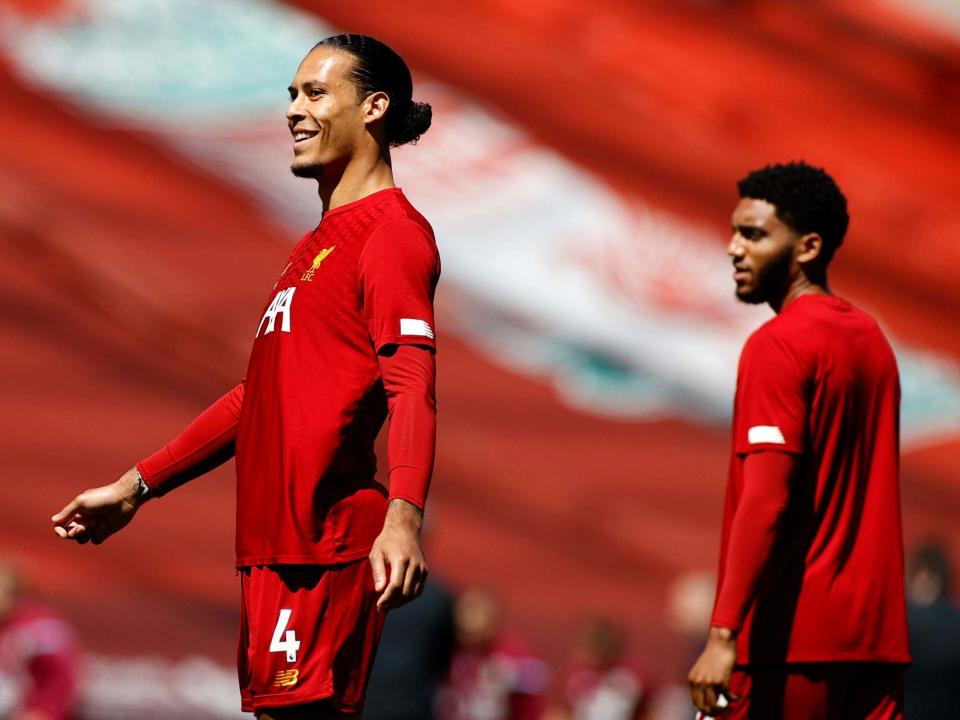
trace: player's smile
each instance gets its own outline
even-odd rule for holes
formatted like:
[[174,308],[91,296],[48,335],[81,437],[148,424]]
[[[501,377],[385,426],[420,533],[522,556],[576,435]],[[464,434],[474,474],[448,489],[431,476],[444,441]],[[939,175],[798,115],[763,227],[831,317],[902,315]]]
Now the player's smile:
[[291,129],[294,141],[294,149],[295,153],[301,150],[314,138],[320,134],[318,130],[307,128],[298,128],[300,127]]

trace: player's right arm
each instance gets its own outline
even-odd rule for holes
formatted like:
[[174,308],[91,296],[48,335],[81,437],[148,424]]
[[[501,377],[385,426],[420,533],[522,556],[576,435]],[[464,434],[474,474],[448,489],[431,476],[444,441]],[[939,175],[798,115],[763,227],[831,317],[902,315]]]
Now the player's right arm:
[[736,636],[742,628],[746,615],[756,599],[759,580],[772,561],[773,549],[784,528],[785,515],[807,445],[806,430],[810,404],[810,364],[789,339],[762,329],[748,340],[741,357],[734,424],[734,453],[743,457],[741,496],[728,528],[719,589],[706,646],[688,676],[693,703],[707,716],[721,712],[721,697],[725,697],[737,658]]
[[236,433],[245,385],[240,383],[200,414],[183,432],[160,449],[131,468],[113,483],[83,491],[51,519],[58,537],[82,543],[91,542],[98,544],[127,525],[147,498],[159,496],[218,466],[234,455]]

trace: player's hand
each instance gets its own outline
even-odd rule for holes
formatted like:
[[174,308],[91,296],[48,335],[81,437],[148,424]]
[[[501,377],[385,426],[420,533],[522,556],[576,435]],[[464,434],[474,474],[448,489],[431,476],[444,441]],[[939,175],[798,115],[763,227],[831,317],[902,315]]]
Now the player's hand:
[[692,702],[703,715],[715,716],[721,714],[729,709],[729,705],[720,700],[721,695],[732,700],[739,699],[729,694],[729,684],[737,658],[736,641],[731,631],[725,628],[711,627],[706,646],[689,673],[688,679]]
[[375,588],[381,594],[377,602],[377,610],[383,612],[402,605],[421,595],[428,573],[427,564],[419,540],[419,534],[422,521],[422,512],[413,505],[403,500],[395,499],[390,502],[383,529],[375,541],[369,557],[372,570]]
[[131,468],[117,480],[109,485],[86,490],[80,494],[52,518],[55,533],[62,538],[83,544],[90,541],[94,544],[100,544],[108,537],[128,524],[144,500],[139,495],[136,468]]

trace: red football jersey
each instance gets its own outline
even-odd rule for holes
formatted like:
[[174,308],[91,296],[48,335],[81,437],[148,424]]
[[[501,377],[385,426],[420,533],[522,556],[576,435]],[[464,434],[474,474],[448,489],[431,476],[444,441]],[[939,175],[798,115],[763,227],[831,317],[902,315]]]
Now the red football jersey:
[[386,417],[387,403],[375,353],[387,344],[415,344],[435,349],[432,301],[441,266],[431,227],[398,189],[387,189],[325,213],[319,226],[298,243],[271,294],[257,328],[247,373],[236,442],[237,492],[237,566],[285,563],[335,564],[365,558],[381,528],[386,510],[386,491],[375,479],[374,441]]
[[898,473],[900,388],[894,353],[874,319],[844,300],[831,295],[804,295],[796,299],[750,337],[741,355],[733,420],[733,452],[725,505],[720,568],[721,589],[726,565],[729,532],[743,487],[743,463],[749,453],[768,449],[794,453],[800,457],[801,475],[790,488],[790,497],[777,540],[738,639],[738,662],[881,661],[906,662],[910,659],[907,635]]

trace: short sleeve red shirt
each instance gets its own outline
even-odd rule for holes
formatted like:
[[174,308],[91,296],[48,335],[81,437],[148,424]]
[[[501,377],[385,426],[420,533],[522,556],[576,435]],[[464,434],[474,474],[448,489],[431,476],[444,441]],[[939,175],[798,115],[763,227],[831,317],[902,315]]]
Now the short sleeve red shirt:
[[802,469],[792,488],[782,527],[738,640],[738,662],[910,661],[906,621],[898,473],[899,413],[899,380],[894,354],[875,320],[843,299],[828,295],[802,295],[750,337],[740,359],[733,423],[733,451],[725,505],[720,570],[721,588],[726,564],[737,560],[727,557],[728,535],[743,487],[743,462],[748,454],[766,449],[797,454]]
[[376,466],[373,444],[387,414],[386,399],[376,356],[379,349],[389,344],[416,344],[435,350],[433,297],[441,266],[431,227],[397,189],[387,189],[325,213],[319,226],[298,242],[270,296],[255,332],[236,441],[237,491],[237,566],[292,563],[335,564],[366,557],[382,525],[386,508],[386,491],[374,478]]

